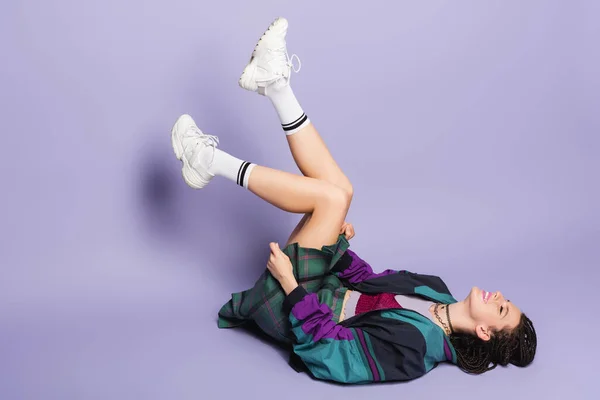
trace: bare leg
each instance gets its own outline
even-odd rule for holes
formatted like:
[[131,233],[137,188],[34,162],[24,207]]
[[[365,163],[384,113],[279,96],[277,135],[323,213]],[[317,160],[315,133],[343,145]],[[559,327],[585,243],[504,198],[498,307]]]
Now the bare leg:
[[[335,185],[339,187],[346,192],[351,202],[353,195],[353,188],[349,180],[335,161],[329,151],[326,145],[312,122],[299,131],[291,135],[286,136],[293,157],[299,169],[305,176],[325,181]],[[297,241],[298,235],[302,230],[311,220],[311,214],[307,213],[302,218],[288,238],[287,244]],[[338,229],[344,221],[342,220]]]
[[218,138],[201,132],[190,115],[185,114],[179,117],[172,130],[171,135],[173,149],[178,160],[182,161],[182,175],[187,184],[196,189],[204,188],[214,176],[222,176],[244,187],[271,204],[283,210],[295,213],[311,214],[311,217],[305,228],[298,232],[297,241],[301,246],[317,248],[335,243],[339,229],[348,211],[350,200],[347,192],[329,182],[276,170],[243,161],[217,148]]
[[[331,155],[320,136],[298,102],[289,84],[290,76],[292,69],[297,72],[301,69],[293,66],[295,58],[299,62],[297,56],[288,57],[286,42],[288,22],[285,18],[277,18],[264,33],[254,49],[251,59],[245,68],[239,80],[239,84],[244,89],[264,95],[270,99],[278,115],[282,128],[286,133],[291,152],[301,172],[307,177],[327,182],[338,187],[345,193],[347,198],[351,201],[353,194],[352,186]],[[290,237],[288,243],[306,235],[303,231],[303,226],[314,226],[316,216],[308,212],[302,219]],[[342,220],[337,228],[341,228]]]
[[305,176],[329,182],[343,189],[351,196],[353,193],[353,189],[349,180],[335,161],[329,151],[325,143],[312,122],[299,131],[291,135],[286,136],[293,157],[299,169]]
[[338,187],[328,182],[312,178],[297,175],[261,166],[256,166],[250,175],[248,189],[261,198],[273,205],[283,210],[295,213],[309,213],[310,217],[304,226],[295,234],[295,240],[301,247],[320,248],[325,245],[329,245],[336,242],[340,227],[345,219],[350,203],[350,199],[347,193]]

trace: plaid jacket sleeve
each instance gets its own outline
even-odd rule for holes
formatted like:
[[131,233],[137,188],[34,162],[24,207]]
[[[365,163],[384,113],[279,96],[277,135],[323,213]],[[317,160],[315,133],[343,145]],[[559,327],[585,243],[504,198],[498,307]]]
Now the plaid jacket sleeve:
[[[343,383],[352,383],[357,384],[390,380],[409,380],[422,376],[425,372],[422,350],[425,346],[421,334],[413,327],[398,321],[392,329],[394,333],[403,337],[401,343],[388,342],[372,330],[355,327],[347,327],[336,323],[332,318],[332,312],[327,305],[319,303],[317,297],[299,286],[285,300],[287,308],[291,310],[289,317],[293,334],[296,339],[293,350],[315,378]],[[374,329],[381,329],[386,324],[374,321],[365,325],[378,326]],[[381,316],[375,315],[371,317],[380,320]]]

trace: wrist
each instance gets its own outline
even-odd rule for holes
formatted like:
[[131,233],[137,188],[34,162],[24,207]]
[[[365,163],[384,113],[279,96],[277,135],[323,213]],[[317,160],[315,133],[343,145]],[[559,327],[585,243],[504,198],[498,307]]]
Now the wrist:
[[298,284],[294,276],[290,274],[290,275],[283,276],[279,281],[280,284],[286,295],[289,295],[292,291],[298,287]]

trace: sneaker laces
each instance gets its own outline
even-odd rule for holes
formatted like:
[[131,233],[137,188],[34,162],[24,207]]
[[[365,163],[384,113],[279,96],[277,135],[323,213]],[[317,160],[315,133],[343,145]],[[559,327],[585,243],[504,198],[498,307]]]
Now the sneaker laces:
[[[274,54],[274,59],[279,63],[282,68],[287,68],[290,72],[292,70],[296,73],[300,72],[301,66],[301,62],[299,57],[295,53],[290,57],[287,51],[286,45],[285,44],[280,47],[272,49],[267,49],[268,53]],[[274,82],[279,82],[285,76],[281,75]],[[291,73],[289,73],[286,84],[289,84],[291,77]],[[296,60],[298,64],[298,68],[296,69],[294,64],[294,60]]]
[[219,143],[218,137],[213,135],[209,135],[202,132],[196,127],[191,127],[190,130],[193,134],[190,136],[194,139],[193,142],[194,148],[196,149],[202,144],[208,147],[213,147],[212,156],[208,168],[212,167],[214,160],[215,150]]

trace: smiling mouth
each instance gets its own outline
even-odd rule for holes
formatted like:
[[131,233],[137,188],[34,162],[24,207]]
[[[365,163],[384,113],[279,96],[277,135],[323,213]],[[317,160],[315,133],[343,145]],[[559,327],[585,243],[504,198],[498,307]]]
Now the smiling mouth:
[[491,297],[491,293],[489,292],[484,291],[486,290],[482,290],[482,295],[484,303],[487,303],[490,297]]

